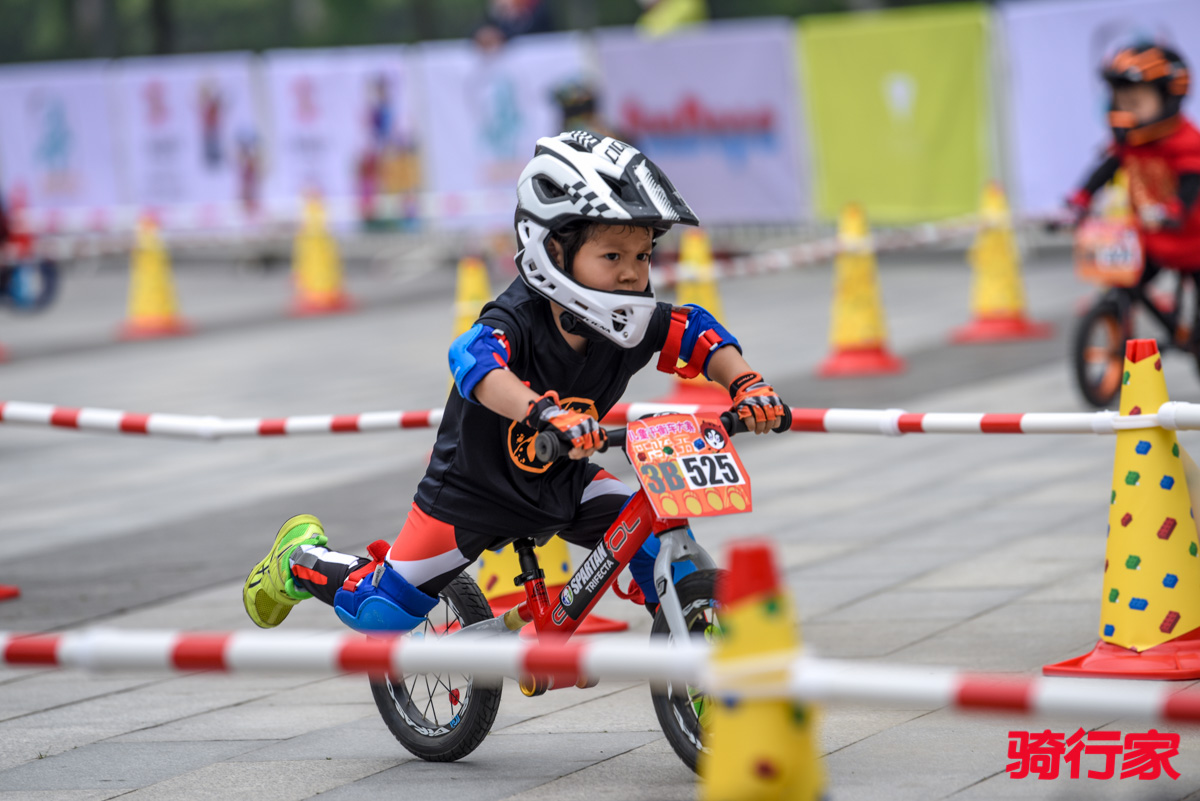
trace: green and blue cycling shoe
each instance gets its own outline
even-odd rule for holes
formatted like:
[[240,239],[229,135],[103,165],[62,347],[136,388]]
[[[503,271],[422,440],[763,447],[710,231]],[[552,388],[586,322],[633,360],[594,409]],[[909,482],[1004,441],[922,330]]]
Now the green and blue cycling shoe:
[[243,600],[246,611],[254,623],[261,628],[271,628],[279,625],[297,603],[312,596],[296,587],[290,564],[291,553],[301,545],[325,546],[327,542],[322,525],[315,516],[303,514],[288,519],[280,529],[268,554],[250,573],[243,587]]

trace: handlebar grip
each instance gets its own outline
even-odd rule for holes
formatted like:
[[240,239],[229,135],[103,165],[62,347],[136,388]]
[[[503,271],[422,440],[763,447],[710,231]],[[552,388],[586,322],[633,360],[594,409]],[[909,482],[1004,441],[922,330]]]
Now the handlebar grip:
[[[744,419],[737,416],[733,410],[729,410],[720,414],[720,421],[731,436],[750,431]],[[773,429],[774,433],[783,433],[790,430],[793,418],[791,408],[785,404],[783,416],[779,425]]]
[[540,461],[548,463],[556,461],[569,453],[570,445],[564,442],[551,431],[542,431],[536,435],[534,446],[536,456]]

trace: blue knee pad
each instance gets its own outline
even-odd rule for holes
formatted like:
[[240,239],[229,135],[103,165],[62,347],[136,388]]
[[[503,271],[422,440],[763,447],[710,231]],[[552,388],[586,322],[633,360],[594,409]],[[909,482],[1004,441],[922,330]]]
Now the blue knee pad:
[[383,571],[377,586],[373,581],[373,575],[367,575],[354,590],[338,589],[335,595],[334,606],[338,618],[349,627],[363,633],[407,632],[419,625],[438,602],[438,598],[429,596],[409,583],[390,564],[384,563]]
[[[651,535],[645,542],[635,555],[631,559],[628,567],[648,603],[659,603],[659,597],[654,584],[654,565],[660,549],[660,542],[658,537]],[[672,571],[674,583],[678,583],[680,579],[696,570],[695,564],[690,561],[674,562]],[[694,536],[689,526],[688,537],[694,540]]]

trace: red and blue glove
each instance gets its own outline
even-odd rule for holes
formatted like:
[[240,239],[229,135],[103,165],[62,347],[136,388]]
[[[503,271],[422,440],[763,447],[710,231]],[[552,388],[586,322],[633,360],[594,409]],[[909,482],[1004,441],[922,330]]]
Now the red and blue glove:
[[560,400],[556,391],[548,391],[534,401],[530,402],[526,416],[521,422],[528,427],[538,432],[551,431],[574,448],[585,450],[601,448],[607,440],[606,431],[595,418],[583,413],[567,410],[560,407]]
[[738,376],[729,384],[729,390],[732,400],[732,408],[740,418],[744,419],[748,429],[757,433],[763,433],[776,427],[775,421],[783,419],[784,413],[784,404],[774,388],[764,380],[760,373],[751,371]]

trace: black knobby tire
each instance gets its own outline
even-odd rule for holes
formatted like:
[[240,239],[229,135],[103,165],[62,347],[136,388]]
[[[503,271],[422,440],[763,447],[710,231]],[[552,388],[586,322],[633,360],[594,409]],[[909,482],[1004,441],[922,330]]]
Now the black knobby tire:
[[[489,733],[497,714],[501,698],[501,684],[481,686],[471,676],[462,674],[410,675],[371,678],[371,689],[378,709],[389,729],[405,749],[424,760],[434,762],[449,762],[465,757],[478,747]],[[481,591],[469,575],[458,575],[440,594],[439,603],[410,636],[435,637],[452,627],[464,627],[493,617],[492,612]]]
[[[699,755],[703,747],[703,727],[700,721],[706,705],[713,702],[693,688],[668,684],[663,687],[651,687],[651,694],[656,715],[667,739],[678,756],[691,770],[696,771]],[[719,632],[715,594],[717,579],[725,571],[713,570],[698,570],[682,578],[675,586],[690,631],[710,638]],[[656,616],[651,631],[653,637],[670,637],[669,626],[661,609]]]
[[1110,408],[1119,397],[1124,369],[1125,341],[1131,334],[1130,322],[1122,316],[1116,303],[1101,302],[1089,309],[1077,324],[1072,344],[1072,356],[1076,383],[1085,400],[1096,408]]

